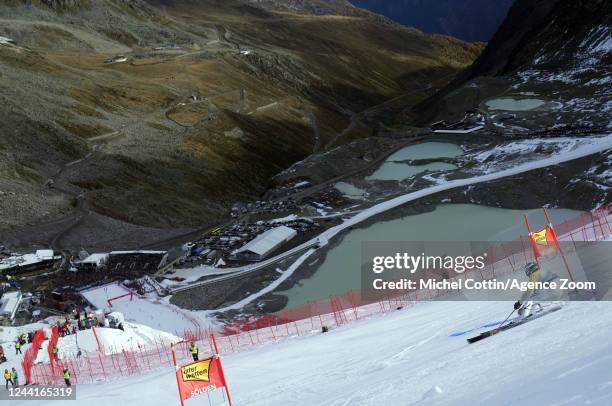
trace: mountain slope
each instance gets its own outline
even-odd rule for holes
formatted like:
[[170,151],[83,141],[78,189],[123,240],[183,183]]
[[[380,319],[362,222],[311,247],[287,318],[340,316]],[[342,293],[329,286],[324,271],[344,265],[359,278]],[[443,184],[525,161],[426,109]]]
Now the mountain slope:
[[[425,35],[418,31],[386,23],[362,10],[353,15],[335,6],[358,10],[344,2],[300,1],[295,11],[252,1],[128,0],[77,1],[51,0],[11,0],[0,5],[1,35],[14,41],[0,45],[1,84],[0,131],[6,141],[0,146],[1,240],[17,245],[35,234],[37,243],[59,247],[111,248],[119,243],[135,247],[207,224],[218,222],[234,201],[254,199],[263,192],[272,176],[327,144],[351,124],[350,114],[404,93],[414,92],[414,102],[423,99],[474,60],[481,48],[447,37]],[[361,124],[348,136],[361,137],[372,131]],[[316,12],[322,4],[331,5],[326,13]],[[126,62],[104,63],[125,55]]]
[[610,58],[609,48],[610,26],[612,22],[612,4],[604,0],[586,0],[570,1],[564,0],[526,1],[522,0],[516,3],[510,10],[507,18],[492,39],[483,53],[465,74],[467,79],[478,76],[508,74],[532,65],[550,69],[567,70],[582,62],[591,55],[601,54],[603,58],[597,62],[602,67],[609,66]]
[[420,123],[434,120],[438,117],[462,115],[465,110],[477,107],[488,98],[500,95],[540,94],[544,99],[563,104],[556,124],[576,124],[576,114],[582,114],[581,123],[602,126],[608,126],[607,113],[611,107],[608,102],[612,55],[612,3],[602,0],[542,0],[519,0],[511,7],[506,18],[483,52],[474,63],[437,94],[420,104],[408,117],[418,118]]

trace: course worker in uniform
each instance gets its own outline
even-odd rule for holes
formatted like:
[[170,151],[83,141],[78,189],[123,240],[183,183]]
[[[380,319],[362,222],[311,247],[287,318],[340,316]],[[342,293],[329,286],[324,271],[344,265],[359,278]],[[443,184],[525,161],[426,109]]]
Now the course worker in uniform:
[[70,379],[71,375],[69,369],[67,368],[66,367],[63,371],[63,377],[65,381],[66,385],[66,386],[70,387],[71,385]]
[[8,391],[9,382],[11,385],[15,385],[14,384],[12,380],[12,376],[11,372],[7,369],[5,369],[4,376],[6,383],[6,388]]
[[13,385],[14,386],[19,386],[18,381],[18,374],[15,368],[13,366],[11,373],[11,377]]
[[199,354],[198,356],[199,350],[197,346],[194,342],[191,342],[191,343],[189,348],[195,362],[199,360]]

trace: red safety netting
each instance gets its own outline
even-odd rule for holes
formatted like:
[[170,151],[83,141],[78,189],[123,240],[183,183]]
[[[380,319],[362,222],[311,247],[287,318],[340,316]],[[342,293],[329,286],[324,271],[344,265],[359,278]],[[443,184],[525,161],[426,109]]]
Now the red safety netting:
[[[179,333],[185,340],[175,346],[178,363],[186,363],[192,359],[187,344],[192,341],[198,344],[201,353],[214,354],[212,338],[215,333],[219,353],[230,353],[246,350],[258,345],[321,332],[323,328],[335,328],[357,320],[411,306],[419,302],[436,298],[449,291],[426,290],[394,293],[387,291],[352,291],[345,294],[307,303],[301,306],[266,315],[248,318],[225,325],[217,332],[201,328],[197,319],[185,311],[176,311],[193,322],[195,328]],[[73,383],[90,383],[139,374],[163,367],[173,368],[171,343],[158,340],[150,346],[106,354],[100,345],[99,351],[64,357],[55,362],[50,352],[50,363],[30,365],[31,382],[42,384],[53,384],[61,382],[63,368],[70,368]],[[489,259],[484,270],[475,270],[456,275],[451,279],[468,278],[484,280],[506,276],[522,269],[527,263],[536,260],[527,237],[522,237],[516,240],[499,244],[488,250]],[[612,213],[612,205],[606,205],[594,211],[566,221],[555,226],[559,240],[576,243],[602,240],[612,235],[609,218]],[[57,342],[57,327],[49,342],[49,352]]]
[[32,383],[31,376],[32,367],[38,355],[38,352],[41,347],[41,343],[46,339],[44,331],[41,329],[36,331],[32,339],[31,345],[25,353],[22,362],[22,368],[25,376],[26,384]]

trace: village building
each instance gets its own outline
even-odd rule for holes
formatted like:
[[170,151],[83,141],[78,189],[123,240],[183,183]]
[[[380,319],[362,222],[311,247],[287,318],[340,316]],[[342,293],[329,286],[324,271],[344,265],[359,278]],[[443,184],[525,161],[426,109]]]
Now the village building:
[[292,239],[297,235],[297,231],[287,226],[280,226],[267,230],[258,236],[233,253],[233,254],[236,259],[248,261],[260,261],[266,258],[274,251]]

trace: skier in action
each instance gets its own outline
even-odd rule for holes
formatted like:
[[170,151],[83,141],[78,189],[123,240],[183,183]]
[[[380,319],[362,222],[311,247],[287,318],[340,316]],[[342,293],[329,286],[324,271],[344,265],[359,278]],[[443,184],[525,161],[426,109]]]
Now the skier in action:
[[[558,310],[561,307],[544,306],[537,300],[547,293],[534,288],[531,288],[525,292],[518,301],[514,303],[514,309],[499,326],[492,330],[486,331],[477,336],[468,339],[468,343],[473,343],[496,334],[500,332],[524,323],[549,312]],[[524,269],[525,275],[529,278],[529,282],[533,283],[550,281],[559,277],[553,273],[544,275],[541,269],[537,263],[531,262],[526,265]],[[518,311],[519,318],[510,321],[511,316]],[[547,311],[543,308],[547,307]]]
[[[528,317],[534,310],[541,311],[542,307],[538,301],[531,300],[539,294],[539,291],[535,289],[528,289],[514,305],[514,310],[518,311],[518,315],[522,318]],[[540,268],[536,262],[530,262],[525,266],[524,271],[530,282],[535,283],[542,281],[542,273]],[[557,276],[555,274],[552,279]]]
[[[543,291],[536,289],[528,289],[514,305],[514,309],[518,311],[518,315],[523,318],[527,317],[535,312],[541,311],[543,307],[541,303],[559,299],[559,292],[549,290]],[[530,283],[550,282],[560,277],[555,272],[548,272],[544,270],[535,262],[529,262],[524,269],[525,274],[529,279]]]

